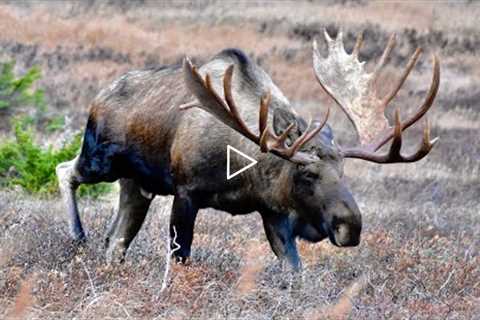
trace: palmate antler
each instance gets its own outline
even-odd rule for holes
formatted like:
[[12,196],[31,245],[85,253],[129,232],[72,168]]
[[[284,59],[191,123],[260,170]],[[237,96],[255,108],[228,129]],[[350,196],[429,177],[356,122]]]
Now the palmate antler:
[[286,141],[289,134],[296,125],[291,123],[284,132],[279,136],[272,132],[268,124],[268,111],[271,98],[270,92],[260,99],[259,118],[259,134],[253,133],[241,117],[232,95],[232,79],[234,66],[230,65],[226,70],[223,78],[224,100],[214,91],[210,76],[207,72],[205,79],[198,73],[197,69],[187,57],[184,61],[184,72],[186,83],[190,90],[194,93],[201,104],[188,104],[181,106],[181,110],[195,106],[198,107],[211,114],[225,124],[260,146],[261,152],[270,152],[287,160],[297,163],[310,163],[319,160],[315,156],[298,150],[320,132],[328,119],[329,109],[322,122],[318,122],[313,129],[311,120],[308,126],[301,136],[297,139],[288,147]]
[[[344,48],[341,31],[333,41],[325,30],[325,37],[328,47],[328,56],[324,59],[318,51],[316,42],[313,43],[313,55],[315,74],[321,86],[341,108],[353,124],[360,140],[360,147],[342,148],[343,157],[357,158],[380,163],[413,162],[421,159],[428,154],[439,138],[430,140],[430,129],[427,119],[422,144],[413,154],[407,156],[401,155],[402,132],[420,119],[431,107],[439,87],[440,69],[437,56],[433,55],[433,75],[429,92],[420,108],[403,123],[400,119],[400,113],[396,109],[395,116],[395,125],[390,127],[384,113],[385,109],[401,88],[420,55],[421,50],[417,49],[412,56],[403,73],[391,92],[383,97],[378,97],[375,86],[378,76],[395,44],[395,36],[391,37],[375,70],[371,73],[367,73],[364,69],[364,62],[359,62],[358,55],[362,42],[362,35],[359,36],[351,54],[347,54]],[[390,150],[385,154],[375,153],[392,139]]]

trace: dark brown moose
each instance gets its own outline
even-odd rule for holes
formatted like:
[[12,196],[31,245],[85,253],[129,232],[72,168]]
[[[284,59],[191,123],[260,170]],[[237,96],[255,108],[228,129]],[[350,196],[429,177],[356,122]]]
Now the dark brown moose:
[[[226,49],[198,68],[185,58],[183,65],[129,72],[100,92],[91,105],[80,155],[73,160],[59,165],[57,169],[62,194],[68,208],[71,232],[76,241],[85,239],[74,193],[79,185],[120,180],[119,208],[113,219],[106,238],[108,260],[122,260],[129,245],[140,230],[154,195],[174,195],[170,224],[170,234],[181,247],[175,254],[180,261],[190,256],[195,219],[199,209],[213,208],[235,214],[260,213],[268,240],[275,254],[297,269],[301,265],[296,246],[296,237],[316,243],[328,237],[333,244],[341,247],[359,245],[362,226],[361,213],[343,178],[343,160],[349,157],[381,163],[415,162],[429,154],[437,139],[431,140],[427,121],[420,147],[411,155],[401,154],[402,132],[420,119],[431,107],[438,90],[440,71],[438,59],[433,56],[433,77],[426,98],[415,114],[402,121],[397,109],[394,125],[390,127],[383,112],[402,86],[420,55],[420,48],[414,53],[391,93],[383,97],[377,95],[375,82],[395,43],[393,35],[374,71],[368,74],[357,57],[363,39],[360,35],[351,55],[345,52],[341,32],[334,40],[325,32],[329,55],[323,58],[314,42],[313,57],[315,74],[321,86],[343,110],[356,130],[361,145],[354,147],[342,147],[335,143],[331,129],[326,123],[329,112],[326,108],[322,121],[306,121],[294,111],[287,99],[264,71],[238,49]],[[230,180],[226,180],[226,148],[228,144],[259,160],[257,165]],[[389,142],[386,153],[379,150]]]

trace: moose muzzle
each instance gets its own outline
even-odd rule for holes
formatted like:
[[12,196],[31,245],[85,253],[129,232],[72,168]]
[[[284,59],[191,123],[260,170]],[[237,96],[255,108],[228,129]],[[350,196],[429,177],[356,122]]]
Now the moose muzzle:
[[359,245],[362,226],[362,220],[360,211],[349,190],[342,185],[338,193],[338,198],[332,204],[329,210],[332,217],[328,227],[328,232],[330,240],[333,244],[340,247],[355,246]]

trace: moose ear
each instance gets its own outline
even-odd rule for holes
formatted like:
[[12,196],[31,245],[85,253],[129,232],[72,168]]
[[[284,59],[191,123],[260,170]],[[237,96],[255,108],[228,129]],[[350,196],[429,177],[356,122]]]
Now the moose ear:
[[279,108],[275,108],[273,115],[273,127],[274,131],[277,136],[281,135],[292,123],[295,124],[295,128],[290,133],[287,140],[287,144],[289,144],[288,140],[293,141],[297,139],[307,128],[307,123],[302,119],[297,117],[291,112],[287,110]]

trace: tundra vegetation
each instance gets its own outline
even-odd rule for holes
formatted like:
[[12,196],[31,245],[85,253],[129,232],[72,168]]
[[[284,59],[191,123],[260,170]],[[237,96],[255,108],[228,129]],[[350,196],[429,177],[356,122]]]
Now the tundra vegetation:
[[[241,47],[267,72],[300,113],[322,119],[327,107],[332,107],[329,122],[342,145],[355,144],[351,125],[326,94],[320,90],[312,69],[311,44],[313,39],[321,39],[324,27],[333,35],[343,27],[346,52],[352,50],[358,30],[365,30],[360,60],[371,61],[365,68],[372,70],[392,32],[397,33],[397,47],[379,80],[381,92],[389,92],[411,53],[420,45],[426,51],[386,114],[393,124],[393,110],[399,107],[403,116],[412,113],[425,95],[431,76],[430,54],[437,53],[442,63],[441,84],[429,117],[433,136],[440,136],[440,141],[426,158],[414,164],[377,165],[353,160],[345,164],[345,175],[363,216],[363,236],[359,246],[349,249],[335,247],[327,241],[315,244],[299,242],[299,253],[303,260],[303,269],[299,275],[282,271],[269,246],[258,214],[236,217],[211,210],[198,215],[190,265],[171,264],[167,289],[161,290],[166,263],[169,216],[173,198],[154,199],[143,227],[131,245],[124,264],[113,267],[105,263],[104,236],[117,201],[117,192],[109,193],[100,200],[80,198],[79,205],[89,241],[81,248],[71,243],[63,205],[58,196],[39,197],[21,188],[9,185],[0,189],[0,310],[2,317],[51,318],[223,318],[376,319],[380,318],[473,319],[479,314],[479,254],[480,200],[479,166],[480,156],[479,124],[480,68],[477,52],[480,47],[477,18],[480,8],[473,3],[387,3],[359,1],[312,3],[227,4],[219,1],[197,2],[193,5],[165,2],[76,2],[60,7],[57,2],[6,3],[0,7],[0,58],[5,62],[16,60],[16,78],[36,65],[43,72],[34,85],[43,90],[48,115],[63,116],[67,119],[60,130],[46,133],[44,124],[35,124],[33,142],[58,149],[85,126],[89,104],[101,89],[129,70],[179,63],[187,53],[198,66],[225,47]],[[8,117],[1,116],[1,143],[15,138]],[[415,126],[404,136],[405,146],[416,143],[423,127]],[[318,50],[326,51],[320,40]]]

